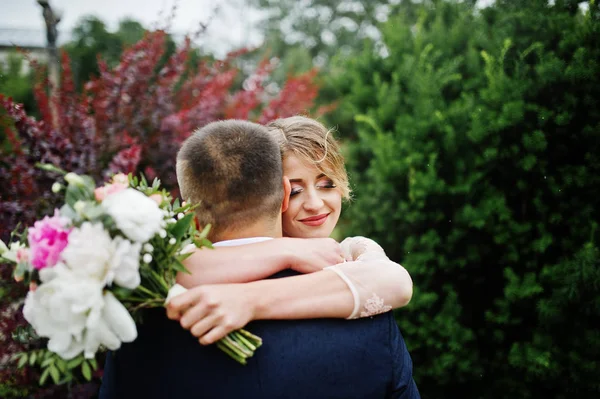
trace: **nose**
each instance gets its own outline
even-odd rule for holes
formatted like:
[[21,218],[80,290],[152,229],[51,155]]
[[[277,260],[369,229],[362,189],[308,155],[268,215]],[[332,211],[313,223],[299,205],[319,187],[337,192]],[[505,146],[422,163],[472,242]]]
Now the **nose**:
[[308,195],[303,205],[304,209],[308,211],[317,211],[323,208],[324,202],[320,196],[318,191],[314,189],[310,190],[308,190]]

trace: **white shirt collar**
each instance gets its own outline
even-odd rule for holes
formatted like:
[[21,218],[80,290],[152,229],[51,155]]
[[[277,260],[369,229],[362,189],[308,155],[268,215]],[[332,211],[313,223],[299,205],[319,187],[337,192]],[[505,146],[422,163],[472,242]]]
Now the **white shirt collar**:
[[249,237],[251,238],[246,238],[227,240],[214,243],[213,244],[214,247],[237,246],[260,242],[269,240],[274,239],[271,237]]

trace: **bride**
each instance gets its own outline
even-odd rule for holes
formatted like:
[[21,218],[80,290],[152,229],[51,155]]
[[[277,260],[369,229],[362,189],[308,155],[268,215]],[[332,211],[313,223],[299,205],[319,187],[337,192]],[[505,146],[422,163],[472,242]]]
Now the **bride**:
[[[282,214],[283,237],[237,246],[217,246],[213,249],[199,249],[184,262],[191,274],[180,274],[177,282],[188,289],[202,284],[203,298],[213,298],[205,305],[196,297],[195,310],[181,315],[187,305],[169,306],[167,312],[169,318],[179,320],[183,327],[190,330],[204,344],[211,344],[251,321],[260,319],[359,318],[371,316],[405,306],[412,297],[412,281],[407,271],[400,265],[389,260],[382,248],[372,240],[362,237],[345,238],[340,245],[330,237],[339,219],[343,200],[350,200],[350,190],[343,158],[331,131],[315,120],[300,116],[274,120],[266,126],[281,148],[284,174],[289,180],[289,204]],[[303,275],[274,280],[267,287],[258,281],[290,268]]]

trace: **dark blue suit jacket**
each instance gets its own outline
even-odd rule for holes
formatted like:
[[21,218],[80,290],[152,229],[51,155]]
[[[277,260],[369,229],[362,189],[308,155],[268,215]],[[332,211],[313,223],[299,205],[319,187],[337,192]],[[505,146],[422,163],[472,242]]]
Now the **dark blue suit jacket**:
[[353,320],[323,319],[279,321],[260,321],[249,324],[247,329],[263,338],[263,344],[245,366],[239,365],[214,346],[203,346],[176,322],[167,319],[165,309],[151,309],[146,315],[145,321],[138,329],[138,337],[135,342],[123,345],[118,351],[107,356],[100,395],[100,399],[131,398],[270,398],[303,399],[393,398],[412,399],[420,397],[412,376],[412,360],[391,312],[370,318]]

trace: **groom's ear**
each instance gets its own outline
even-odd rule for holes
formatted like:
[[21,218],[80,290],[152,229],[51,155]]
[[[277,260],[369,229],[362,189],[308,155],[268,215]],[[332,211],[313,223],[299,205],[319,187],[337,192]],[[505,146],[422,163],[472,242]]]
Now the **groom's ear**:
[[283,185],[284,195],[282,203],[281,213],[283,213],[288,209],[290,196],[291,192],[291,184],[288,177],[284,175],[283,180]]

